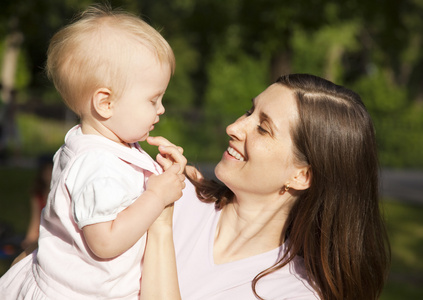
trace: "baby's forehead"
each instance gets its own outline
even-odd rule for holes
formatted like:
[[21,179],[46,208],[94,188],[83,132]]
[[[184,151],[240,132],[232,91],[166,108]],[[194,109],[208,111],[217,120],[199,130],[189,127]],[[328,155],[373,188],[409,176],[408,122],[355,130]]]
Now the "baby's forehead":
[[119,52],[124,51],[123,53],[118,53],[115,55],[122,55],[126,53],[131,52],[134,50],[138,51],[143,50],[149,50],[155,52],[154,46],[148,40],[143,38],[141,34],[137,34],[119,26],[114,26],[114,24],[104,23],[86,36],[86,42],[92,44],[100,50],[98,51],[103,51],[105,49],[114,50]]
[[121,27],[116,25],[115,23],[105,22],[99,22],[97,26],[86,31],[86,36],[87,42],[97,43],[102,45],[105,44],[115,43],[124,41],[128,42],[135,37],[127,32],[128,31]]
[[84,38],[88,49],[92,53],[87,53],[87,55],[104,55],[104,57],[123,56],[123,55],[132,56],[142,53],[150,52],[156,56],[160,63],[169,63],[174,69],[174,60],[173,53],[170,47],[163,38],[157,31],[142,20],[124,17],[108,16],[95,20],[86,25],[90,27],[85,31],[86,35]]

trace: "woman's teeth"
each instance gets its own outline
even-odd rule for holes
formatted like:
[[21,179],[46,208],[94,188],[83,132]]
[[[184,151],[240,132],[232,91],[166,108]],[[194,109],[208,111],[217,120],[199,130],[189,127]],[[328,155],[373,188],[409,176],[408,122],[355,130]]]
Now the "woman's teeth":
[[227,150],[230,155],[241,161],[244,161],[244,157],[241,154],[231,147],[227,147],[229,148]]

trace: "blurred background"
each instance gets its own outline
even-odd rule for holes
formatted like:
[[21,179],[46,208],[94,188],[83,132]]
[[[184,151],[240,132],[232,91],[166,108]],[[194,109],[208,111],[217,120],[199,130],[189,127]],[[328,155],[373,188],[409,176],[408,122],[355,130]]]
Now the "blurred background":
[[[208,174],[212,174],[212,167],[220,158],[227,145],[225,127],[250,108],[251,100],[283,73],[309,73],[321,76],[357,91],[362,97],[375,123],[382,174],[382,205],[391,238],[393,258],[390,278],[381,299],[423,299],[423,50],[423,0],[361,0],[325,1],[303,0],[289,1],[261,0],[122,0],[110,2],[113,7],[133,12],[158,29],[169,42],[175,52],[177,67],[164,99],[166,113],[151,135],[162,135],[184,148],[189,162],[200,167]],[[43,71],[49,39],[56,31],[70,21],[74,15],[96,1],[82,0],[1,0],[0,19],[0,244],[0,276],[6,271],[26,234],[30,219],[31,198],[42,158],[50,156],[59,148],[68,129],[79,121],[66,107]],[[150,154],[155,155],[156,149],[141,144]]]

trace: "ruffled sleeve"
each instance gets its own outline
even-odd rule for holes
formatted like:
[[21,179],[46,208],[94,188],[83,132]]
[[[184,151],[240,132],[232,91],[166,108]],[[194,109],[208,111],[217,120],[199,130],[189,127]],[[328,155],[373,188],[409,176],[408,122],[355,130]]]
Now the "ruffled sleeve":
[[76,223],[80,229],[87,225],[114,220],[119,212],[120,212],[136,200],[144,189],[144,176],[138,172],[139,176],[134,176],[134,171],[133,167],[109,152],[101,151],[93,151],[81,155],[73,164],[68,174],[66,181],[66,186],[70,194],[73,216]]

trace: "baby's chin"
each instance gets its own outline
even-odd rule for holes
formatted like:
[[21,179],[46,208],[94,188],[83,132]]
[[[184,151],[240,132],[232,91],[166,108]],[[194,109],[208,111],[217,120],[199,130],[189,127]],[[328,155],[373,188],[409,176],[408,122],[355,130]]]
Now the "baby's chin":
[[149,133],[148,131],[147,133],[136,141],[134,142],[142,142],[146,141],[146,140],[149,136],[150,131]]
[[148,139],[149,133],[147,133],[143,136],[138,138],[130,139],[126,140],[125,143],[130,144],[139,143],[137,142],[142,142],[146,141],[147,137]]

